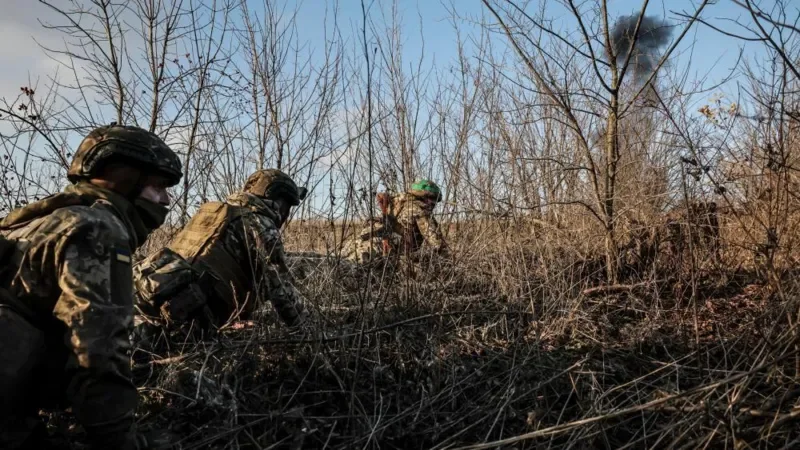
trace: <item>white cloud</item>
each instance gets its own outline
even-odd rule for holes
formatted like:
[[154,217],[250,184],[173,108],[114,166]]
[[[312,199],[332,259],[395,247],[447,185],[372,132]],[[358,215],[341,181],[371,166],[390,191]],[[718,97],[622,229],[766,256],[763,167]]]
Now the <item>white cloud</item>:
[[42,27],[38,20],[46,22],[54,20],[56,14],[40,3],[26,0],[3,0],[3,14],[0,18],[0,67],[4,67],[0,74],[0,96],[9,99],[15,98],[20,92],[20,87],[35,83],[39,80],[40,85],[47,84],[49,78],[55,75],[58,63],[47,56],[38,43],[56,48],[63,45],[59,33]]

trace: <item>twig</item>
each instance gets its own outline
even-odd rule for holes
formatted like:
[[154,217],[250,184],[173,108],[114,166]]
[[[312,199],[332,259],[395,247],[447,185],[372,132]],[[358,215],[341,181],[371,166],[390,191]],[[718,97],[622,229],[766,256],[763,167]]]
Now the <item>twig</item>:
[[620,284],[600,286],[586,289],[582,291],[583,295],[588,297],[628,292],[641,287],[649,285],[648,281],[643,283],[629,284]]
[[[451,316],[476,315],[517,315],[536,316],[533,313],[521,311],[455,311],[457,312],[436,313],[428,314],[411,318],[390,324],[366,330],[362,334],[371,334],[407,325],[424,320],[435,318],[441,318]],[[360,331],[359,333],[351,333],[319,339],[295,339],[261,340],[256,342],[259,344],[267,345],[270,344],[299,344],[316,343],[335,342],[346,338],[357,337],[361,335]],[[244,345],[245,343],[234,344],[234,347]]]
[[732,376],[711,384],[694,388],[682,393],[676,394],[651,401],[644,404],[612,412],[605,414],[550,427],[514,437],[481,444],[459,447],[455,450],[472,450],[494,448],[499,446],[512,444],[530,439],[557,434],[583,426],[624,416],[633,413],[651,409],[673,400],[697,393],[712,390],[726,384],[734,382],[774,365],[792,355],[792,352],[786,352],[773,361],[758,366],[750,371]]

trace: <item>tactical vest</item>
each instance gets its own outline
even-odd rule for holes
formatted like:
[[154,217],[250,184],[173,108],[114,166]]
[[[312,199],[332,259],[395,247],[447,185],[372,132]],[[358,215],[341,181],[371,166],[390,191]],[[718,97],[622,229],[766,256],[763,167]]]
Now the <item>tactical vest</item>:
[[211,301],[209,306],[216,315],[228,315],[243,305],[246,311],[251,311],[254,306],[248,298],[252,284],[245,267],[224,246],[221,238],[227,230],[232,221],[247,214],[257,214],[247,208],[234,206],[221,202],[210,202],[203,205],[190,221],[168,246],[201,272],[210,271],[221,281],[215,284],[216,297],[225,305],[215,305]]

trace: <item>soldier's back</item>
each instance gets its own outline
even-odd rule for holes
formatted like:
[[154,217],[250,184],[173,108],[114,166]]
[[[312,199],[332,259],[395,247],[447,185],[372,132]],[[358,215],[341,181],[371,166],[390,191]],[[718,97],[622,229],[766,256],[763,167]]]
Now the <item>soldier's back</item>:
[[[1,223],[0,232],[15,244],[12,266],[16,269],[8,281],[8,288],[17,299],[38,314],[49,316],[62,290],[59,284],[58,274],[61,264],[78,256],[74,254],[76,246],[86,247],[88,251],[79,256],[85,258],[85,253],[103,256],[112,248],[116,256],[130,262],[130,234],[124,223],[115,213],[111,205],[99,201],[89,205],[82,204],[65,206],[38,216],[14,218],[10,215]],[[86,282],[95,281],[88,261],[83,261],[86,271]]]
[[197,269],[200,273],[209,271],[221,282],[216,285],[209,301],[213,314],[220,318],[226,318],[242,304],[249,304],[242,315],[247,316],[254,305],[253,301],[245,300],[254,288],[254,280],[255,262],[259,259],[268,258],[270,250],[264,242],[280,242],[280,233],[277,225],[278,217],[269,204],[253,195],[239,192],[231,195],[223,202],[213,202],[204,204],[186,226],[168,246]]

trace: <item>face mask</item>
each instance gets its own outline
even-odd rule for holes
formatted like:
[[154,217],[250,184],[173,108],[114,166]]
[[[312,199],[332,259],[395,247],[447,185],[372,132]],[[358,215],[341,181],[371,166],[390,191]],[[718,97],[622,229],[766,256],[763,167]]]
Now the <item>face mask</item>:
[[163,225],[169,212],[167,207],[140,197],[134,201],[134,205],[140,216],[145,226],[151,230],[154,230]]
[[280,225],[282,228],[289,220],[289,219],[291,212],[291,205],[285,204],[283,204],[281,208],[280,214],[281,216],[281,221],[282,221]]

